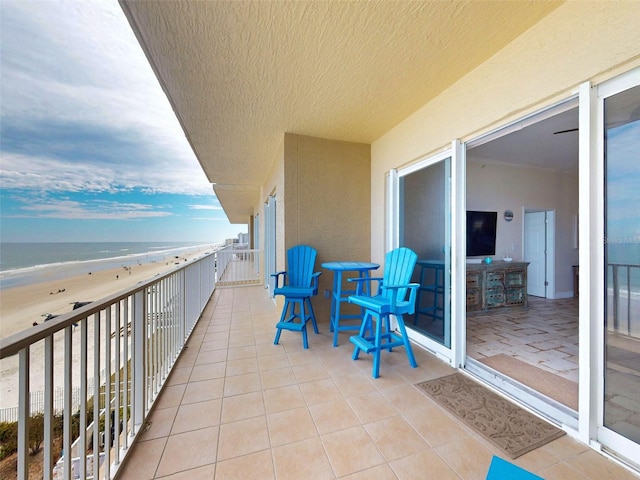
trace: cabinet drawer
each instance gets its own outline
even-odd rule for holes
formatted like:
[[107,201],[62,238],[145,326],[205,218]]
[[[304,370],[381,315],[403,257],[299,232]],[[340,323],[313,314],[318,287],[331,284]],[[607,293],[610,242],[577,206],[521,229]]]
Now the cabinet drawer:
[[486,289],[497,288],[502,288],[504,285],[504,276],[502,272],[487,272],[486,277]]
[[477,288],[467,288],[466,295],[466,299],[467,311],[473,311],[482,309],[482,299],[481,290]]
[[466,277],[467,290],[471,289],[476,288],[476,289],[481,288],[481,280],[482,276],[481,273],[468,273]]
[[525,303],[525,288],[508,288],[506,291],[506,305],[520,305]]
[[505,287],[521,286],[525,285],[524,284],[524,271],[510,271],[505,274]]
[[505,294],[504,290],[500,290],[496,289],[497,290],[488,290],[486,293],[486,307],[489,308],[500,306],[503,306],[505,303]]

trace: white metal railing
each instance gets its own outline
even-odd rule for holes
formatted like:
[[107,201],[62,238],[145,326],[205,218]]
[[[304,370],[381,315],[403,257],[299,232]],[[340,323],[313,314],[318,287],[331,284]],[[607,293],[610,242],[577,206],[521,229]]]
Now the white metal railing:
[[221,249],[216,252],[217,272],[216,285],[222,286],[256,285],[262,282],[260,275],[260,261],[259,250],[251,249],[245,244],[232,244]]
[[[215,255],[211,254],[117,294],[95,302],[19,333],[0,340],[0,362],[18,361],[18,454],[17,479],[28,479],[31,409],[30,390],[43,390],[44,420],[42,468],[44,480],[56,478],[112,478],[140,432],[153,404],[215,288]],[[64,392],[62,412],[54,406],[54,392],[61,387]],[[55,438],[62,429],[62,453],[53,450]],[[74,408],[74,392],[78,387],[80,391],[79,408]],[[57,426],[59,418],[58,413],[63,413],[61,428]],[[105,461],[81,461],[97,457]],[[120,434],[109,435],[112,430]]]

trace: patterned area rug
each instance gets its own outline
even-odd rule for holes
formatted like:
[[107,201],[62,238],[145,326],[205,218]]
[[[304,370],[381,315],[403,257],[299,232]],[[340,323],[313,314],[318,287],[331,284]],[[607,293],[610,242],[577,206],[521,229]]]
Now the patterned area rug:
[[539,447],[565,434],[565,432],[542,420],[489,390],[478,383],[459,373],[420,383],[416,386],[475,430],[497,446],[513,459]]

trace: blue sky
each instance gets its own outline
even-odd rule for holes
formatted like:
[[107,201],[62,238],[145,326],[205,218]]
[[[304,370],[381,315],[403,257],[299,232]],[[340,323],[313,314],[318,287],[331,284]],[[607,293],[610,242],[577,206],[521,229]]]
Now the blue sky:
[[218,242],[246,231],[246,225],[230,225],[129,25],[117,1],[39,1],[1,0],[0,5],[0,153],[0,240],[4,242],[61,241],[171,241]]

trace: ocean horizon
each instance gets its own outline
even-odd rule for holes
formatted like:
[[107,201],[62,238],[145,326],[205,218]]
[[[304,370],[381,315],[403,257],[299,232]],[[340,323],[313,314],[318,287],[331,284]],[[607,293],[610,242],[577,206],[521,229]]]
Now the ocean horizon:
[[152,262],[164,261],[183,252],[197,248],[210,248],[212,252],[221,245],[216,243],[188,242],[35,242],[31,243],[3,242],[0,246],[0,289],[4,289],[63,278],[95,271]]

